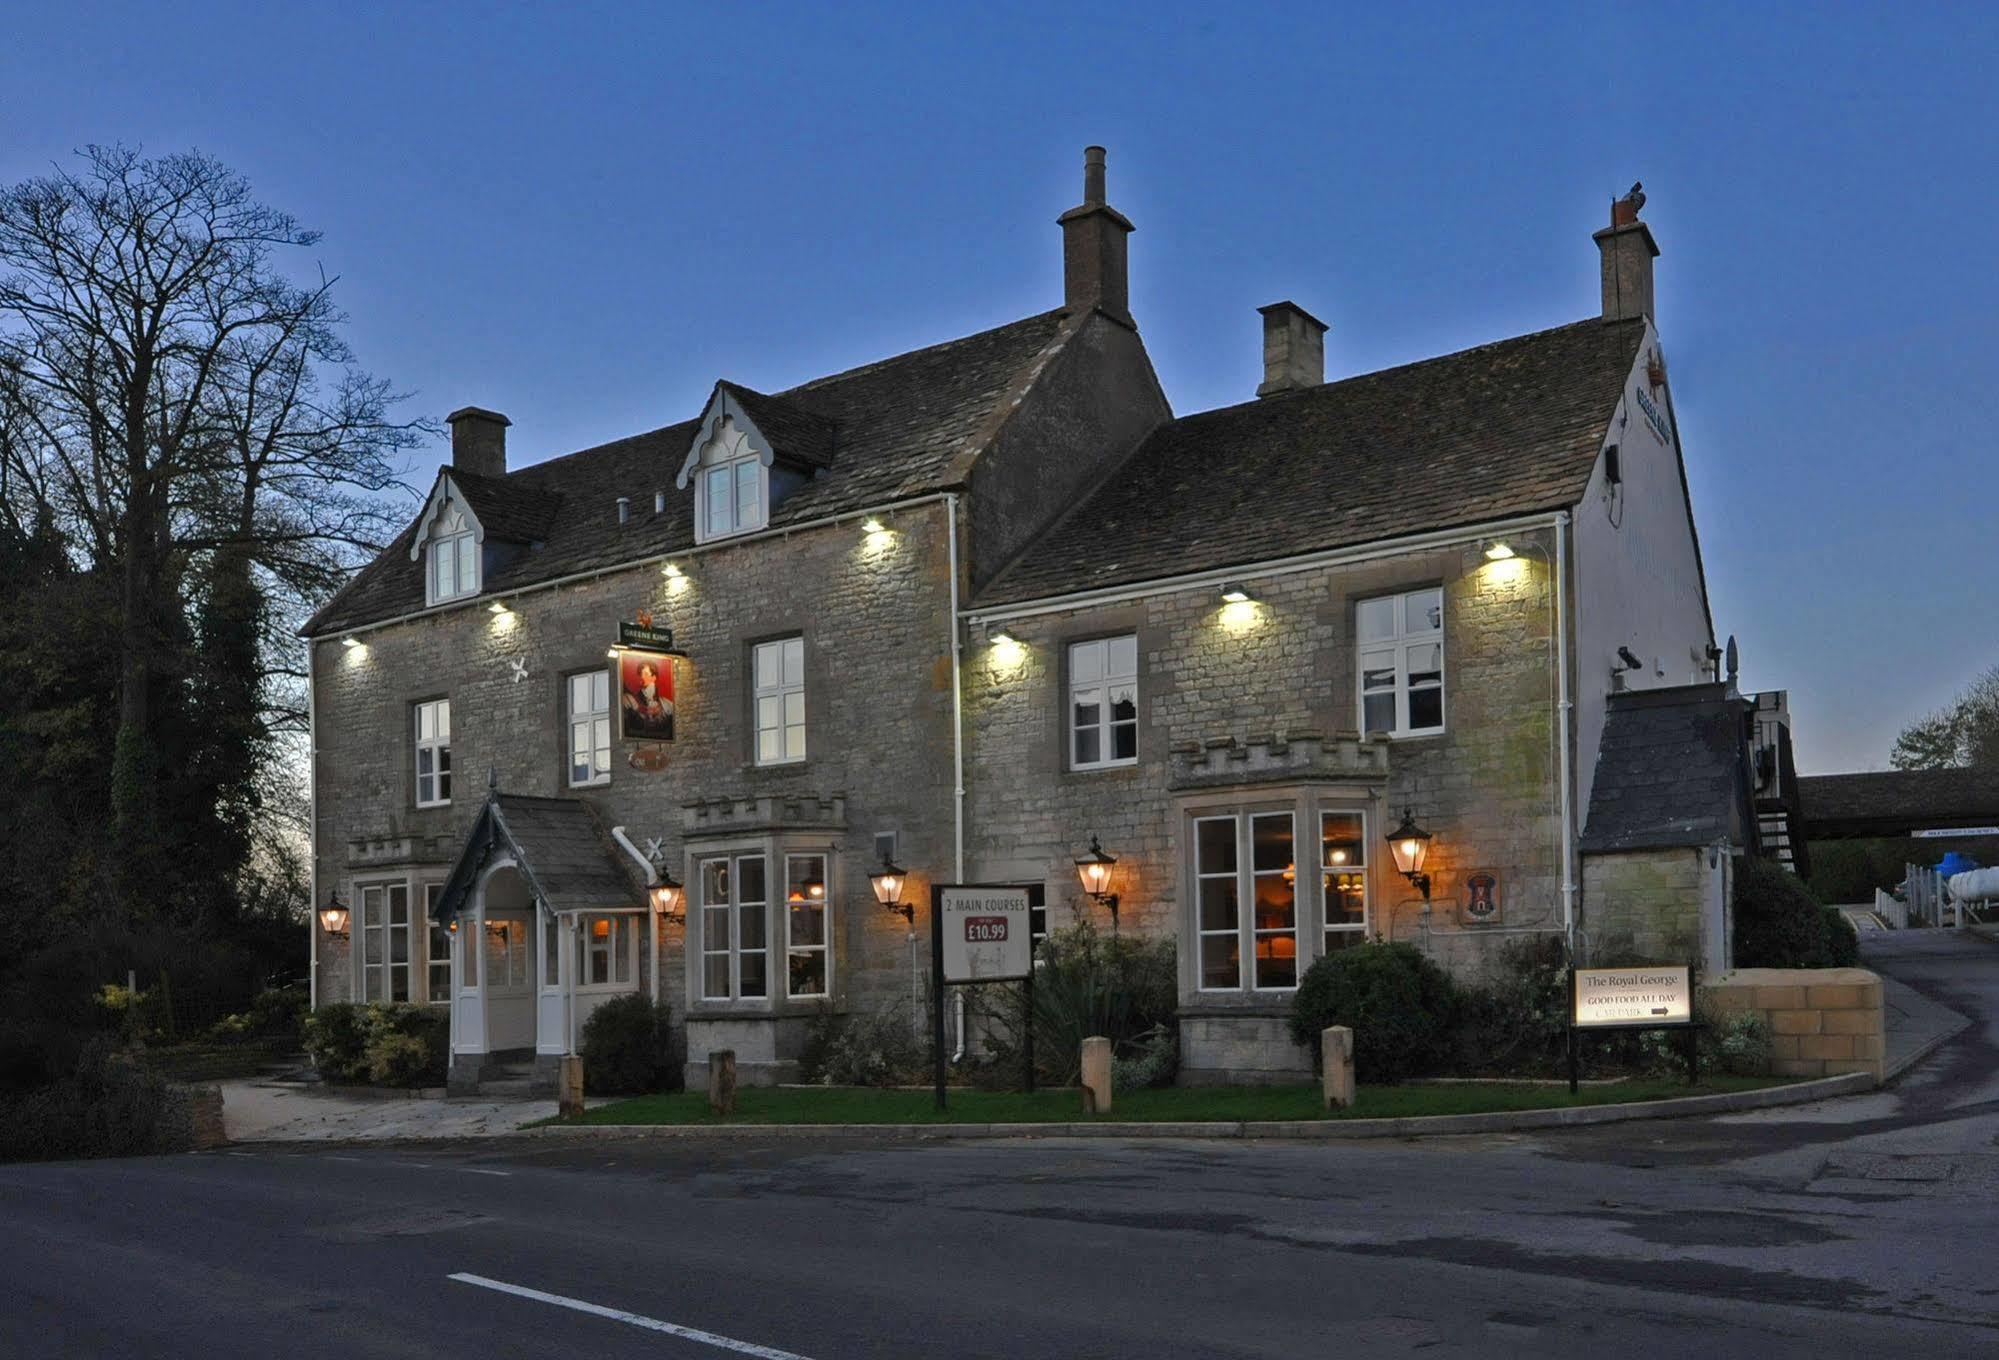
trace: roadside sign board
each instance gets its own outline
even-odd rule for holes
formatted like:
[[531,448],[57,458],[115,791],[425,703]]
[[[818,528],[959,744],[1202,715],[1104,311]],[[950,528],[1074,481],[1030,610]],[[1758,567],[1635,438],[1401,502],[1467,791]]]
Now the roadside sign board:
[[1024,979],[1032,974],[1032,949],[1029,895],[1025,886],[943,886],[939,889],[937,906],[942,938],[941,977],[945,984],[978,983]]
[[1581,968],[1574,971],[1572,1023],[1575,1029],[1675,1027],[1693,1024],[1692,967],[1686,965],[1613,968]]
[[1924,839],[1940,839],[1991,836],[1999,835],[1999,826],[1988,825],[1953,828],[1933,828],[1916,830],[1910,833],[1913,838]]

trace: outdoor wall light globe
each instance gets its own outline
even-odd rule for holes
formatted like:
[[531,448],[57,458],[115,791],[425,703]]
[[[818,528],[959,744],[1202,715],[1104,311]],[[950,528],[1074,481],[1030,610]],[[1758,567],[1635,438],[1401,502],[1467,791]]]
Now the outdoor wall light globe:
[[322,928],[327,935],[334,937],[345,937],[348,932],[350,913],[346,906],[338,902],[330,890],[327,902],[317,913]]
[[901,915],[913,928],[914,904],[901,902],[901,898],[908,871],[894,863],[888,854],[884,853],[879,868],[868,876],[878,902],[886,911]]
[[651,881],[647,888],[648,898],[653,909],[668,922],[676,922],[681,919],[684,896],[683,885],[670,873],[664,853],[656,850],[649,858],[652,868]]
[[1429,903],[1431,892],[1431,879],[1423,869],[1432,835],[1418,826],[1414,820],[1412,810],[1405,808],[1401,823],[1387,836],[1397,870],[1422,892],[1425,902]]
[[1119,896],[1109,891],[1111,873],[1117,859],[1103,850],[1097,837],[1093,833],[1087,855],[1074,859],[1080,881],[1085,892],[1110,912],[1114,931],[1117,927],[1119,912]]

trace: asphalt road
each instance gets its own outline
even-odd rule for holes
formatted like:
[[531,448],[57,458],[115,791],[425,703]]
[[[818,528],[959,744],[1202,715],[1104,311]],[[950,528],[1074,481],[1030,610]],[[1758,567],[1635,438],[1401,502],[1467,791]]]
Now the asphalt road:
[[0,1356],[424,1357],[429,1356],[867,1357],[1650,1356],[1996,1356],[1999,1342],[1999,945],[1932,932],[1870,939],[1872,962],[1978,1021],[1890,1091],[1820,1107],[1509,1137],[1341,1144],[1055,1141],[866,1144],[639,1140],[243,1150],[173,1158],[0,1168]]

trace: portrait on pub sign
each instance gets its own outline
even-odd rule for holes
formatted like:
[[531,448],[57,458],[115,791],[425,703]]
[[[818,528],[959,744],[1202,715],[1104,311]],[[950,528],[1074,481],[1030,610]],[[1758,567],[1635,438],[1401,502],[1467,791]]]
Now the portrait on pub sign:
[[674,679],[673,658],[658,653],[626,650],[619,653],[620,735],[624,741],[661,742],[674,740]]

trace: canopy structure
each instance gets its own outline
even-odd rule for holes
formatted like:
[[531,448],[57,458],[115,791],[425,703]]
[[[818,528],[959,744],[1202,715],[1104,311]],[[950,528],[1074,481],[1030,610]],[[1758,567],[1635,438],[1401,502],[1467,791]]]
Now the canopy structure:
[[645,909],[644,892],[604,830],[593,808],[581,799],[507,794],[490,785],[486,802],[435,905],[436,923],[447,924],[466,908],[484,867],[497,855],[510,856],[542,909],[555,913],[608,912]]

